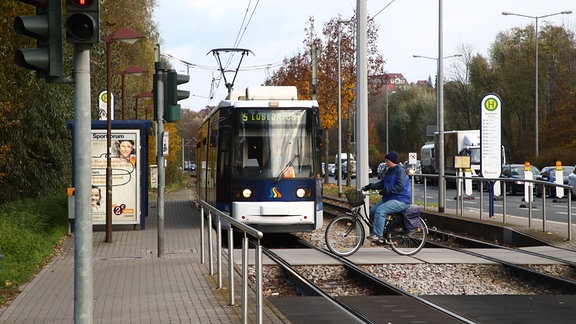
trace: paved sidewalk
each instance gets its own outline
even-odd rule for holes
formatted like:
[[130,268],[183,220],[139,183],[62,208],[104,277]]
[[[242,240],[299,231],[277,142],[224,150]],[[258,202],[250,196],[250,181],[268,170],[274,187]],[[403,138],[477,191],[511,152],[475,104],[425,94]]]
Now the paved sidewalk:
[[[166,194],[165,213],[164,257],[157,258],[157,231],[156,198],[150,200],[150,210],[145,230],[114,230],[111,243],[104,243],[105,232],[94,232],[93,271],[93,323],[241,323],[240,291],[237,287],[236,306],[228,306],[228,290],[217,290],[213,283],[217,281],[209,276],[208,263],[200,264],[200,222],[198,210],[191,205],[191,190],[183,190],[178,192]],[[7,307],[0,309],[0,323],[40,323],[45,324],[74,322],[74,240],[72,236],[65,241],[61,254],[42,270]],[[289,323],[278,311],[265,301],[263,323]],[[249,323],[255,322],[255,303],[251,292],[248,305]]]

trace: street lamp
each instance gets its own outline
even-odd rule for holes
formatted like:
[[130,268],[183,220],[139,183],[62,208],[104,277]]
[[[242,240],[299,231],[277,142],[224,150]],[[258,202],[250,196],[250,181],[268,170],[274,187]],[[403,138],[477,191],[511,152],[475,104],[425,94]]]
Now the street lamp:
[[121,89],[122,93],[121,102],[121,117],[123,121],[125,118],[125,75],[128,74],[132,74],[136,76],[140,76],[147,72],[147,70],[136,66],[129,66],[127,69],[120,72],[121,76]]
[[[153,94],[149,92],[142,92],[139,94],[134,96],[135,102],[135,119],[138,119],[138,99],[141,98],[152,98],[153,96]],[[146,111],[146,120],[147,118],[147,109],[145,109]]]
[[342,193],[342,167],[341,163],[342,143],[342,135],[341,131],[342,127],[341,96],[341,31],[340,24],[347,24],[351,22],[347,20],[337,20],[338,34],[338,53],[337,57],[338,61],[338,120],[338,155],[336,168],[338,169],[337,176],[338,196],[340,197]]
[[112,129],[111,114],[111,52],[111,43],[115,40],[133,44],[139,39],[145,37],[127,28],[120,28],[117,32],[103,37],[102,39],[106,44],[107,83],[106,88],[108,98],[107,101],[107,152],[106,157],[107,161],[106,176],[106,232],[105,243],[112,243],[112,178],[111,155],[110,151],[111,145]]
[[386,88],[386,92],[385,113],[386,135],[385,133],[386,141],[386,152],[389,152],[389,95],[395,93],[395,90],[390,93],[389,89],[390,79],[389,74],[385,74],[385,78],[384,83]]
[[535,93],[534,97],[535,117],[535,156],[538,157],[539,155],[538,121],[538,111],[539,113],[538,104],[538,82],[539,78],[538,57],[538,19],[563,14],[570,14],[573,12],[571,10],[567,10],[559,12],[540,16],[532,16],[520,14],[509,12],[504,11],[501,15],[510,16],[516,16],[528,18],[535,20]]
[[445,211],[445,184],[444,177],[445,173],[444,166],[445,168],[444,153],[444,124],[443,91],[443,60],[447,58],[460,57],[463,55],[457,54],[444,57],[443,53],[442,10],[442,0],[439,0],[439,49],[437,58],[427,56],[413,55],[413,57],[418,58],[432,59],[437,61],[437,83],[436,87],[437,101],[437,131],[439,135],[438,138],[438,149],[436,153],[439,174],[438,179],[438,211],[442,213]]
[[[414,58],[423,58],[427,59],[438,60],[438,58],[437,57],[433,57],[418,55],[413,55]],[[460,57],[463,55],[459,54],[456,54],[452,55],[443,57],[443,59],[446,59],[456,57]]]
[[[414,58],[420,58],[433,60],[438,61],[438,59],[437,57],[433,57],[420,55],[413,55]],[[457,57],[462,57],[462,55],[460,54],[453,54],[455,55],[446,56],[442,58],[445,59]],[[438,71],[437,73],[437,78],[438,76]],[[436,81],[439,82],[439,80]],[[437,95],[438,97],[438,92]]]

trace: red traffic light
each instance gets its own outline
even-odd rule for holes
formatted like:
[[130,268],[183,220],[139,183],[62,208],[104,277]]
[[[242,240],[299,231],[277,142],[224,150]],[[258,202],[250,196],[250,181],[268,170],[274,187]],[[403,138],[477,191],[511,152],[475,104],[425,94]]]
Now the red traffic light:
[[84,7],[92,5],[93,0],[71,0],[71,3],[79,7]]
[[99,0],[66,0],[66,20],[67,42],[74,44],[95,44],[99,42]]

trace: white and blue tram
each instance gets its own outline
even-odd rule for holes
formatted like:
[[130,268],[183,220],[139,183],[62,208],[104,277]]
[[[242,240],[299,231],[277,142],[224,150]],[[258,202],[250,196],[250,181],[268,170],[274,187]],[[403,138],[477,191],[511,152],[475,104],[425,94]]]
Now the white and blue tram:
[[[198,197],[219,209],[229,213],[233,218],[264,232],[285,232],[310,231],[321,227],[323,219],[321,165],[322,132],[319,126],[318,102],[310,100],[298,100],[296,87],[248,87],[244,96],[223,100],[204,121],[199,130],[197,174]],[[233,92],[229,97],[235,97]]]

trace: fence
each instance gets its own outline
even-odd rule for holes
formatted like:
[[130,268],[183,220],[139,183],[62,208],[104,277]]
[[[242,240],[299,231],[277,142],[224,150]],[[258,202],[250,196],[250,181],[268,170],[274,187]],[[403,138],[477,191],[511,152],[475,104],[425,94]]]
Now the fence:
[[[463,215],[463,203],[465,199],[461,189],[465,180],[471,180],[477,183],[480,192],[484,193],[484,186],[489,182],[497,182],[502,183],[503,217],[503,223],[507,224],[507,201],[506,197],[507,189],[507,185],[512,182],[529,183],[528,192],[532,197],[526,202],[528,205],[528,226],[532,229],[533,217],[533,212],[532,203],[534,200],[534,191],[539,185],[542,190],[542,231],[547,232],[547,214],[546,203],[547,189],[551,190],[555,187],[561,188],[568,193],[566,195],[567,213],[567,236],[569,241],[572,241],[572,187],[568,185],[558,184],[546,181],[523,179],[499,178],[470,177],[456,176],[444,176],[445,179],[450,179],[456,181],[457,193],[456,214]],[[414,188],[414,181],[415,177],[419,177],[423,179],[424,189],[424,208],[427,208],[427,200],[428,180],[433,179],[438,184],[438,174],[419,174],[415,176],[411,176],[412,186]],[[484,212],[483,194],[480,194],[480,199],[479,218],[482,219]],[[415,201],[413,196],[412,201]]]
[[[228,277],[229,305],[233,306],[235,301],[234,280],[234,250],[233,246],[234,238],[234,227],[243,233],[242,244],[242,262],[241,266],[242,292],[241,304],[242,308],[242,323],[247,323],[248,315],[248,269],[249,235],[255,239],[255,257],[256,323],[262,323],[263,308],[262,285],[262,250],[260,242],[263,236],[263,233],[251,227],[237,221],[225,213],[215,208],[203,200],[200,200],[201,212],[201,263],[204,264],[205,260],[205,233],[208,232],[208,240],[209,246],[208,250],[209,266],[210,275],[214,275],[214,258],[213,254],[214,248],[213,232],[211,228],[213,222],[212,215],[216,215],[216,228],[217,238],[216,242],[217,272],[217,281],[218,289],[223,288],[222,277],[222,220],[228,225]],[[207,212],[207,224],[205,224],[205,209]]]

